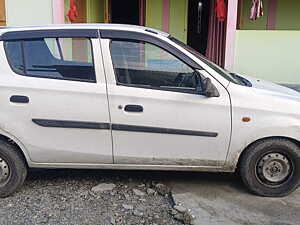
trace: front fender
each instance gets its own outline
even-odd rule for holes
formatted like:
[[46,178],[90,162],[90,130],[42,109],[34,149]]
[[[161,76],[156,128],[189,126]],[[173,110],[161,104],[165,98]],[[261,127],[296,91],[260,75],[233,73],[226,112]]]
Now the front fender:
[[225,163],[225,170],[232,172],[236,169],[241,153],[250,145],[257,141],[268,138],[280,137],[298,141],[300,140],[300,124],[298,119],[296,118],[285,116],[277,116],[271,117],[261,117],[262,119],[252,123],[253,124],[243,124],[243,122],[236,122],[233,126],[231,142],[229,148]]

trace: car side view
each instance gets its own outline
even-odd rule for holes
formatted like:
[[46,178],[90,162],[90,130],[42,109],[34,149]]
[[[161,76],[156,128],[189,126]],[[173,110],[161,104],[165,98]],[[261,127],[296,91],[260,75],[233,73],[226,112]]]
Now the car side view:
[[150,28],[127,25],[99,24],[79,24],[32,27],[6,27],[0,29],[0,197],[6,197],[13,193],[23,184],[29,168],[69,168],[157,170],[231,172],[238,171],[243,181],[250,191],[261,196],[284,196],[292,192],[299,186],[300,176],[300,93],[269,82],[227,72],[169,34]]

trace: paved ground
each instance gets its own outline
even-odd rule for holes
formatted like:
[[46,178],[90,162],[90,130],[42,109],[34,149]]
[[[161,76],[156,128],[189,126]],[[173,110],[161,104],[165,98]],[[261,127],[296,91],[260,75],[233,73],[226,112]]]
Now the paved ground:
[[234,175],[222,174],[188,173],[183,174],[177,173],[177,176],[173,176],[167,180],[173,191],[173,195],[176,201],[182,201],[187,208],[192,208],[193,213],[196,217],[196,225],[241,225],[293,225],[300,224],[300,188],[295,192],[287,197],[283,198],[264,198],[249,194],[239,179]]

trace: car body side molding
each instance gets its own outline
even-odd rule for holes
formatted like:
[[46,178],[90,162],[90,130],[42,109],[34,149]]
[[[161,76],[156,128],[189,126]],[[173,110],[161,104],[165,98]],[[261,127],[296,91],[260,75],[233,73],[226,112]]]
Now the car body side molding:
[[67,128],[71,128],[90,129],[110,129],[110,124],[108,123],[102,123],[88,122],[74,121],[56,120],[35,119],[32,119],[33,122],[38,125],[44,127],[48,127]]
[[116,124],[102,123],[90,122],[72,121],[56,120],[34,119],[32,119],[33,122],[38,125],[44,127],[70,128],[89,129],[105,129],[109,130],[110,129],[118,131],[136,132],[151,133],[169,134],[178,135],[198,136],[209,137],[217,137],[218,133],[214,132],[200,131],[189,130],[179,129],[174,129],[157,127],[145,126],[138,126],[132,125]]
[[198,131],[190,130],[176,129],[164,128],[158,127],[140,126],[130,125],[116,124],[112,124],[112,130],[124,131],[135,132],[155,133],[168,134],[180,135],[197,136],[213,137],[217,137],[218,135],[218,133],[214,132]]

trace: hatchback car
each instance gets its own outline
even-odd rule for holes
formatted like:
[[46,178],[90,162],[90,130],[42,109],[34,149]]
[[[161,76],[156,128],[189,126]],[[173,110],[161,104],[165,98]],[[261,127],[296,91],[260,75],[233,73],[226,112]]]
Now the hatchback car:
[[229,73],[206,59],[197,52],[168,34],[151,28],[126,25],[97,24],[4,28],[0,30],[0,163],[0,196],[4,197],[13,193],[25,180],[28,168],[82,168],[195,171],[232,172],[238,171],[247,187],[254,193],[264,196],[284,196],[295,190],[299,184],[300,154],[300,95],[296,91],[268,82]]

